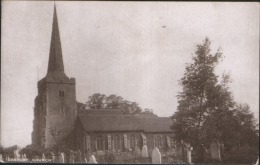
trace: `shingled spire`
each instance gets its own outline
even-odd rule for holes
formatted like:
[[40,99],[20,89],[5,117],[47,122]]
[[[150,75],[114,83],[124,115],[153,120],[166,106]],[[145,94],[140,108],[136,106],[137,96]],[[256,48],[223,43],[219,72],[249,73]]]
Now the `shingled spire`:
[[62,54],[61,44],[59,31],[58,20],[56,10],[56,6],[54,5],[53,23],[52,26],[51,42],[50,47],[49,59],[47,75],[49,78],[49,76],[54,77],[67,77],[64,71],[64,68]]

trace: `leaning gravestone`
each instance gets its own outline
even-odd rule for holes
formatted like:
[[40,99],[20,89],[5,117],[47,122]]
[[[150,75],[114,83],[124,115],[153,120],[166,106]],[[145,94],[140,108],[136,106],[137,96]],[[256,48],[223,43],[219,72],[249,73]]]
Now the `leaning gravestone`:
[[221,160],[220,145],[218,141],[215,139],[215,141],[214,139],[210,145],[210,151],[212,160],[221,161]]
[[148,150],[146,145],[143,145],[142,150],[142,157],[148,157]]
[[97,163],[96,159],[94,155],[91,155],[90,160],[89,158],[89,163],[92,164],[97,164]]
[[152,164],[161,164],[161,154],[157,147],[155,147],[152,152]]

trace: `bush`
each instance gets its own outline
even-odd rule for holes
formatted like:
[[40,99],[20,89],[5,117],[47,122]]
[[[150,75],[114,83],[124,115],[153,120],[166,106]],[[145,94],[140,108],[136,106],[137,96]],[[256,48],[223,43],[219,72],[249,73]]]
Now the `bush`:
[[234,149],[230,151],[226,152],[223,153],[223,163],[255,163],[257,161],[259,150],[257,146],[255,147],[251,147],[247,145],[244,145],[238,149]]

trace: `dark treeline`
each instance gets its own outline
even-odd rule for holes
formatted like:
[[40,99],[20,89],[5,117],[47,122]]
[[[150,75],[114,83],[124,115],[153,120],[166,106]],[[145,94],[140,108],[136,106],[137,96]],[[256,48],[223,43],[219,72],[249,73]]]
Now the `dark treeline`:
[[153,110],[148,108],[142,109],[139,105],[138,103],[129,101],[128,100],[124,100],[123,97],[112,94],[113,95],[106,96],[105,94],[95,93],[93,95],[89,96],[87,101],[84,103],[77,103],[78,109],[93,109],[91,110],[100,109],[108,109],[106,110],[113,109],[117,109],[125,112],[125,114],[141,114],[154,115],[153,112]]

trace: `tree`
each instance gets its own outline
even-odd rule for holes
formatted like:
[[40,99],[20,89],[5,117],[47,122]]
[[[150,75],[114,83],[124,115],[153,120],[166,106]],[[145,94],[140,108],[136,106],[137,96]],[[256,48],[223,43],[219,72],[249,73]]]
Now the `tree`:
[[86,101],[86,106],[92,109],[100,109],[105,107],[106,106],[105,104],[106,96],[103,94],[98,93],[94,93],[91,97],[90,95],[89,98],[87,102]]
[[128,100],[124,100],[123,97],[112,94],[107,97],[105,94],[96,93],[91,96],[89,96],[89,97],[85,105],[85,106],[78,102],[77,103],[78,109],[85,109],[85,107],[87,107],[91,109],[108,109],[106,110],[112,109],[116,109],[124,111],[125,114],[138,114],[149,115],[153,114],[153,112],[152,110],[143,112],[141,107],[140,107],[138,103],[129,101]]
[[122,102],[122,106],[121,106],[123,110],[124,110],[126,114],[138,114],[142,112],[142,110],[140,106],[135,102],[132,102],[125,100]]
[[117,96],[113,94],[109,96],[106,98],[106,108],[111,109],[120,109],[122,107],[123,99],[121,96]]
[[78,110],[82,110],[86,109],[86,105],[80,102],[75,103],[77,104],[77,108]]
[[210,102],[214,102],[214,100],[210,100],[211,98],[211,94],[214,90],[217,84],[217,78],[219,77],[214,74],[214,70],[216,65],[219,61],[222,54],[219,50],[213,55],[211,53],[210,46],[210,42],[207,37],[202,45],[199,44],[195,53],[197,55],[193,57],[193,63],[186,65],[184,76],[180,81],[180,85],[182,86],[182,92],[179,92],[178,99],[178,103],[177,112],[172,116],[173,122],[173,129],[175,129],[177,137],[184,140],[192,142],[193,144],[197,144],[204,138],[203,136],[205,133],[202,128],[203,124],[206,120],[206,118],[209,114],[212,109]]
[[212,139],[216,139],[224,144],[225,148],[228,150],[236,147],[240,148],[241,145],[247,145],[251,146],[247,153],[258,153],[252,148],[259,144],[259,135],[257,134],[256,123],[252,112],[250,112],[250,108],[247,104],[242,105],[235,102],[232,92],[230,92],[229,85],[231,81],[230,75],[224,73],[220,79],[214,72],[214,70],[221,58],[222,54],[219,49],[213,56],[211,53],[210,46],[210,42],[208,38],[206,38],[203,43],[198,45],[192,63],[186,65],[184,76],[180,81],[180,85],[182,86],[182,90],[177,97],[178,99],[178,105],[177,110],[172,117],[173,123],[172,127],[176,133],[176,137],[181,140],[181,139],[191,143],[194,147],[196,151],[201,144],[208,146]]

